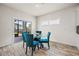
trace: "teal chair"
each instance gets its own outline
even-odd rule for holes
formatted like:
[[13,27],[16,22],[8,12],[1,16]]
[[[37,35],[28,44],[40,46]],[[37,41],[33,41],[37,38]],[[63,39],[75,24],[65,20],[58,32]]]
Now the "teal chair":
[[23,43],[23,47],[24,49],[24,44],[26,41],[23,33],[28,34],[30,33],[26,32],[22,32]]
[[48,49],[50,49],[49,39],[50,39],[51,32],[48,32],[48,33],[47,37],[43,38],[42,38],[38,41],[40,42],[42,47],[43,47],[43,44],[41,43],[48,43]]
[[31,48],[32,48],[32,52],[31,54],[33,57],[33,52],[34,52],[36,47],[39,47],[39,41],[33,41],[33,34],[28,34],[25,32],[23,32],[22,35],[25,40],[26,44],[26,53],[27,55],[28,47]]

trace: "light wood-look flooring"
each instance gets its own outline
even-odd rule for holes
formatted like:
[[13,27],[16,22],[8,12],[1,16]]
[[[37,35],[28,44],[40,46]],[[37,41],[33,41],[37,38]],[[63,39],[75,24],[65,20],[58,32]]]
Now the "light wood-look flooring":
[[[38,50],[37,48],[35,52],[34,51],[34,56],[79,56],[79,50],[75,47],[67,45],[54,42],[50,42],[50,48],[49,50],[47,44],[44,44],[44,48]],[[29,56],[31,55],[31,49],[29,50],[28,51],[27,55],[25,53],[25,48],[22,47],[22,42],[18,42],[20,43],[16,43],[8,46],[2,47],[0,49],[0,56]]]

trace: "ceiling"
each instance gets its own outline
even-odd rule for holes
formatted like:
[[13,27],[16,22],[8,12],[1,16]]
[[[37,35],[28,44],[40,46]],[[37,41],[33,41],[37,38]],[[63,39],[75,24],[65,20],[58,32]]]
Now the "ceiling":
[[5,5],[12,8],[19,10],[34,16],[38,16],[46,14],[52,12],[65,8],[75,5],[77,4],[74,3],[4,3],[4,5]]

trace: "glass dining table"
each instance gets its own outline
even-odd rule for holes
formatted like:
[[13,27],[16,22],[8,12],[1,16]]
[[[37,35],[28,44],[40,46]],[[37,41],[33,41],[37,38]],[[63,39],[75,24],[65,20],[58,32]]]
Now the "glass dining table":
[[40,45],[40,48],[43,48],[44,46],[41,42],[40,44],[41,35],[38,35],[34,36],[33,40],[35,41],[39,41]]

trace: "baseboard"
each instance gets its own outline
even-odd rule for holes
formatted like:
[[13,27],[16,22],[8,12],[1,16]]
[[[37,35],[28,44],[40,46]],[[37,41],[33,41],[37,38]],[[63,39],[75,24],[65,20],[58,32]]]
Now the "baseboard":
[[51,41],[59,45],[61,45],[73,48],[74,49],[79,50],[77,46],[75,46],[67,44],[54,41]]
[[7,44],[0,45],[0,49],[1,48],[14,44],[12,41],[11,43],[7,43]]

